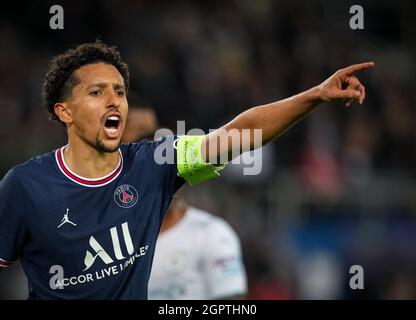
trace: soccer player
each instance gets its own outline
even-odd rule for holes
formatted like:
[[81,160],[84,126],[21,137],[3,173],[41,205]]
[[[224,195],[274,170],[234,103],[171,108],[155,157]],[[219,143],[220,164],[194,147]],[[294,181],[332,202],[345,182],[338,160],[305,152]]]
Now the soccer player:
[[[128,110],[126,94],[129,86],[129,71],[116,49],[101,42],[83,44],[52,59],[43,87],[44,100],[51,117],[65,125],[68,137],[68,143],[54,151],[34,158],[11,169],[0,183],[0,265],[3,269],[19,258],[29,282],[29,299],[146,299],[150,273],[157,235],[173,195],[186,181],[193,184],[218,176],[219,160],[208,164],[208,159],[229,157],[233,148],[240,147],[241,152],[254,147],[254,138],[240,145],[223,143],[229,130],[262,129],[261,143],[265,144],[277,137],[323,102],[345,99],[347,106],[357,99],[362,104],[366,91],[354,74],[373,66],[371,62],[354,65],[338,71],[321,84],[288,99],[249,109],[218,130],[203,136],[166,137],[153,142],[146,141],[136,144],[120,144]],[[159,161],[165,154],[169,161]],[[212,146],[220,146],[214,153]]]
[[226,221],[209,213],[190,206],[181,198],[176,196],[173,200],[164,219],[159,236],[157,240],[155,254],[149,284],[149,299],[172,300],[197,299],[201,300],[222,299],[232,299],[243,298],[247,292],[247,282],[245,270],[243,263],[239,238],[235,232]]

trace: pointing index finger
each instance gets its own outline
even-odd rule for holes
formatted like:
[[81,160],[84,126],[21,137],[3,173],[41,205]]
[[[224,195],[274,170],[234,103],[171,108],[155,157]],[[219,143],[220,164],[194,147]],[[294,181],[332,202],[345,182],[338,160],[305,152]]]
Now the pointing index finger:
[[351,75],[357,72],[374,67],[376,63],[372,62],[364,62],[366,63],[355,64],[342,69],[342,73],[343,72],[348,75]]

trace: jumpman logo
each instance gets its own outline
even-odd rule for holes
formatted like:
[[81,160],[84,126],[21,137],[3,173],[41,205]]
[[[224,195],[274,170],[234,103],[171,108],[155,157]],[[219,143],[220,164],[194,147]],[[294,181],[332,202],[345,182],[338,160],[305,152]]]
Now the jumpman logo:
[[65,212],[63,219],[62,217],[61,224],[56,228],[59,228],[66,223],[69,223],[73,225],[73,226],[77,226],[78,225],[70,221],[68,216],[69,214],[69,210],[67,207],[66,214]]

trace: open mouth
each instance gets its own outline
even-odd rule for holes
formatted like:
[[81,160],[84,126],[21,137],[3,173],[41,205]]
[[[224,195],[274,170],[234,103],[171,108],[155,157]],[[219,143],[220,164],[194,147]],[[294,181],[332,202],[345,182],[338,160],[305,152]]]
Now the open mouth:
[[121,116],[112,114],[107,117],[104,124],[104,130],[108,137],[113,138],[117,137],[119,133],[120,122],[120,117]]

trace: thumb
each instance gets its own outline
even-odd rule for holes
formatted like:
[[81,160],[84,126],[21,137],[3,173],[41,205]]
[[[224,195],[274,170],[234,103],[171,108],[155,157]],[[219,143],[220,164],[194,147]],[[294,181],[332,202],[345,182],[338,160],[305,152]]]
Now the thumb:
[[333,98],[338,99],[354,99],[359,97],[360,96],[360,92],[361,91],[348,89],[349,90],[337,90],[333,92]]

